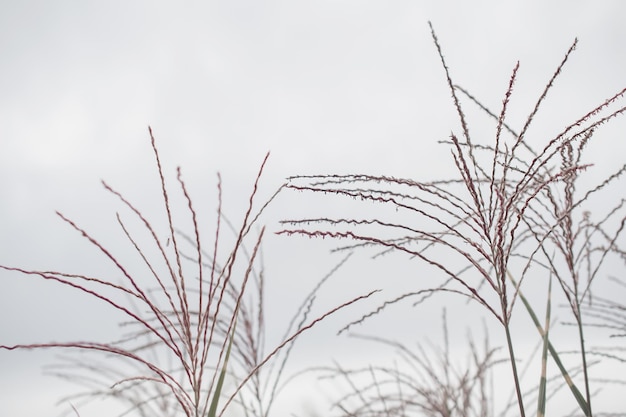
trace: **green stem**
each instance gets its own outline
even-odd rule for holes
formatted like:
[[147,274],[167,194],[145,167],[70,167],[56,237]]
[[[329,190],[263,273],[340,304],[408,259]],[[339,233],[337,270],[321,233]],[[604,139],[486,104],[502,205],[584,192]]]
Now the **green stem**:
[[591,399],[589,383],[588,368],[586,358],[586,353],[583,328],[581,308],[577,297],[576,299],[576,304],[577,312],[576,317],[578,326],[579,338],[581,349],[581,354],[583,366],[583,371],[587,405],[586,416],[588,417],[592,417]]
[[521,391],[520,384],[513,347],[508,318],[505,318],[505,322],[504,324],[507,342],[509,354],[510,359],[511,363],[517,398],[520,411],[520,417],[525,417],[524,405]]

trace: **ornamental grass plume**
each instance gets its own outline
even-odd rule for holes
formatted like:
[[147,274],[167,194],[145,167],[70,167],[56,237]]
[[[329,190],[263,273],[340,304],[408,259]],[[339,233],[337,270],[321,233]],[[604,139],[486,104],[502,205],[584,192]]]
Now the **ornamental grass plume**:
[[321,378],[343,383],[348,387],[347,393],[342,395],[332,406],[339,411],[338,416],[344,417],[353,416],[365,417],[384,416],[411,416],[416,415],[432,417],[453,416],[494,416],[493,405],[494,388],[492,370],[504,360],[497,355],[498,349],[491,346],[486,332],[481,346],[474,341],[472,337],[468,337],[469,353],[464,363],[459,364],[453,359],[450,349],[449,335],[445,307],[442,315],[443,337],[443,344],[439,346],[431,343],[411,345],[377,336],[353,335],[365,343],[377,343],[391,349],[395,352],[393,363],[387,364],[372,364],[358,368],[346,368],[339,364],[334,367],[322,369],[323,374]]
[[[453,292],[481,305],[503,327],[519,415],[524,416],[528,405],[522,390],[512,335],[511,319],[518,299],[522,297],[525,309],[537,326],[545,347],[544,360],[550,352],[583,415],[591,416],[592,412],[581,305],[591,294],[590,289],[608,255],[624,253],[618,247],[626,219],[623,195],[618,196],[618,202],[607,210],[600,210],[599,221],[590,223],[587,213],[600,193],[621,181],[626,165],[590,189],[579,192],[576,185],[581,174],[592,166],[582,161],[581,154],[601,129],[626,111],[623,100],[626,89],[621,90],[564,127],[556,136],[543,140],[542,146],[536,150],[532,145],[530,128],[578,42],[573,43],[548,81],[518,132],[507,124],[507,115],[519,69],[519,62],[514,66],[499,112],[493,113],[462,88],[454,84],[438,39],[431,24],[431,32],[461,128],[461,135],[453,134],[441,144],[449,146],[456,175],[449,180],[423,181],[366,174],[342,175],[327,174],[290,177],[286,187],[291,190],[358,200],[380,209],[371,217],[317,217],[286,219],[281,234],[324,238],[347,239],[354,242],[342,248],[374,247],[385,253],[394,251],[406,254],[414,261],[421,261],[422,271],[437,271],[442,279],[428,291]],[[530,275],[555,278],[569,303],[578,328],[583,375],[582,390],[572,381],[548,335],[549,313],[542,325],[522,291]],[[463,96],[478,105],[496,120],[493,140],[489,143],[477,142],[472,136],[462,105]],[[425,294],[423,289],[393,299],[357,322],[382,311],[386,305]],[[545,394],[539,400],[538,415],[545,410]],[[546,380],[545,367],[540,377]]]
[[[319,317],[309,318],[310,307],[316,297],[306,297],[283,339],[270,350],[263,345],[265,328],[263,291],[265,280],[259,258],[265,228],[257,225],[259,217],[276,194],[257,209],[257,190],[268,155],[263,160],[248,200],[248,206],[241,222],[236,226],[225,220],[222,210],[222,185],[218,173],[216,225],[211,245],[206,245],[195,208],[178,167],[176,180],[183,197],[185,213],[192,226],[191,233],[183,233],[175,219],[180,219],[167,184],[153,133],[150,128],[150,137],[161,187],[164,215],[165,235],[126,198],[111,186],[103,182],[105,189],[122,203],[125,214],[117,213],[117,221],[131,248],[143,264],[144,272],[133,274],[119,259],[120,248],[106,248],[95,236],[61,213],[59,217],[101,253],[106,261],[115,265],[120,279],[54,271],[39,271],[1,265],[2,269],[49,280],[75,289],[108,305],[125,316],[128,333],[119,340],[108,343],[75,341],[0,346],[3,350],[55,348],[83,352],[89,355],[66,355],[63,363],[51,370],[57,375],[85,385],[89,389],[71,399],[115,398],[127,406],[127,411],[143,416],[164,416],[211,417],[220,416],[235,403],[248,415],[267,416],[280,387],[279,383],[292,344],[298,336],[335,312],[369,295],[357,297],[327,311]],[[235,240],[230,247],[224,243],[224,225],[232,230]],[[246,303],[247,288],[256,285],[256,303]],[[269,375],[261,378],[260,369],[274,359],[278,360],[268,370]],[[147,241],[141,240],[137,225],[141,227]]]

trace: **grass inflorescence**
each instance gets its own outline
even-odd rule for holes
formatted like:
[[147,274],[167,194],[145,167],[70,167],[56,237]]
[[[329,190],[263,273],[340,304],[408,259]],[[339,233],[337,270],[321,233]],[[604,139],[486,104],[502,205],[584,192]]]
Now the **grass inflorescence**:
[[[582,373],[581,383],[575,383],[565,368],[549,336],[550,308],[542,325],[534,312],[540,305],[531,304],[524,297],[523,308],[535,321],[544,344],[538,412],[541,416],[545,410],[546,359],[549,353],[558,366],[580,411],[587,416],[592,416],[592,393],[585,336],[584,305],[590,302],[592,285],[598,279],[607,258],[612,255],[624,256],[619,244],[626,220],[623,196],[606,209],[594,202],[600,193],[622,181],[626,165],[592,187],[583,191],[578,190],[579,178],[592,165],[584,162],[582,156],[589,143],[606,124],[625,113],[624,89],[595,106],[574,121],[567,124],[554,137],[546,138],[538,149],[531,145],[530,128],[578,42],[573,43],[543,89],[518,132],[509,126],[507,117],[520,65],[516,64],[509,79],[499,112],[492,112],[464,89],[454,83],[439,41],[431,25],[433,38],[461,127],[461,135],[453,134],[441,144],[449,147],[456,176],[446,180],[426,181],[365,174],[292,176],[286,187],[290,190],[359,200],[393,210],[368,217],[314,217],[284,220],[282,234],[324,238],[347,239],[354,242],[343,248],[352,250],[357,247],[376,247],[383,253],[394,251],[406,254],[425,268],[439,272],[441,280],[427,291],[453,292],[479,304],[501,325],[508,355],[519,415],[525,416],[528,405],[520,380],[511,320],[530,276],[552,277],[558,284],[568,304],[577,329]],[[470,124],[462,105],[464,96],[494,119],[495,130],[491,143],[477,142],[470,133]],[[386,305],[423,294],[423,290],[406,294],[388,302],[363,318],[381,313]],[[550,296],[542,302],[550,307]],[[378,415],[397,415],[390,411]]]
[[[167,230],[164,236],[129,200],[111,186],[103,182],[105,189],[120,201],[131,216],[131,220],[118,213],[116,217],[121,230],[145,268],[142,273],[131,273],[113,249],[105,247],[96,237],[62,214],[57,215],[99,251],[107,261],[113,264],[122,277],[119,281],[111,278],[55,271],[38,271],[0,265],[2,269],[51,280],[72,288],[109,305],[127,317],[123,325],[127,332],[121,339],[110,343],[82,341],[0,345],[4,350],[53,348],[77,350],[91,355],[65,355],[59,364],[48,369],[55,375],[84,385],[85,391],[67,398],[72,401],[92,400],[99,397],[114,398],[128,406],[128,410],[144,416],[162,416],[212,417],[221,415],[234,403],[248,415],[267,416],[280,389],[281,378],[292,344],[298,336],[337,311],[369,296],[368,294],[349,300],[317,317],[309,317],[315,294],[310,294],[296,313],[282,340],[269,350],[264,344],[266,331],[264,299],[265,276],[259,255],[265,230],[261,225],[254,234],[253,227],[273,197],[259,209],[255,209],[257,189],[268,155],[263,160],[248,200],[248,207],[239,225],[232,224],[222,213],[222,184],[218,173],[216,225],[212,244],[206,246],[194,204],[178,167],[176,178],[192,228],[189,235],[177,227],[175,209],[151,128],[150,137],[160,183]],[[141,240],[134,226],[141,225],[149,237],[148,241]],[[234,241],[230,247],[224,233],[234,234]],[[261,368],[274,360],[266,372],[261,374]]]

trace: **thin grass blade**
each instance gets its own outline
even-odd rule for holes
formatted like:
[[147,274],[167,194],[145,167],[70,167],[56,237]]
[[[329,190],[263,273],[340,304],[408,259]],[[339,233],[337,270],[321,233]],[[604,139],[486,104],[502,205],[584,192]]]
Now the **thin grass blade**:
[[[564,379],[575,398],[580,408],[583,412],[585,416],[590,416],[589,407],[587,402],[572,380],[569,374],[562,363],[558,354],[549,340],[548,339],[547,346],[552,357],[559,369]],[[518,294],[541,336],[544,337],[544,331],[534,311],[526,298],[519,289]],[[508,270],[507,275],[517,288],[517,283]]]
[[207,416],[208,417],[216,417],[217,413],[217,409],[221,393],[227,370],[228,363],[230,355],[234,337],[237,321],[236,323],[236,319],[231,330],[229,343],[227,349],[223,365],[220,373]]
[[551,310],[551,298],[552,276],[550,276],[548,291],[548,295],[545,322],[545,328],[543,338],[542,361],[541,373],[538,396],[538,404],[537,417],[545,417],[546,401],[546,387],[547,383],[546,379],[547,369],[547,359],[549,339],[549,333]]

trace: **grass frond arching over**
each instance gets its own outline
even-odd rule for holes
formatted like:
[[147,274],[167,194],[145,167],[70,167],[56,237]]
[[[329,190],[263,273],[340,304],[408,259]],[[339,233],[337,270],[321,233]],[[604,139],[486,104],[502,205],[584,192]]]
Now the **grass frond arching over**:
[[[626,209],[623,194],[607,210],[593,203],[605,189],[620,189],[626,165],[584,192],[578,189],[579,177],[593,166],[583,161],[582,154],[601,129],[626,112],[623,89],[584,113],[572,122],[566,122],[560,132],[553,137],[543,138],[539,147],[530,129],[577,45],[575,40],[548,81],[517,133],[506,118],[521,64],[514,65],[499,112],[491,111],[465,89],[455,84],[432,25],[431,33],[461,127],[461,135],[452,134],[442,145],[449,146],[455,177],[443,180],[427,181],[368,174],[291,176],[286,187],[290,190],[363,202],[364,209],[356,212],[368,214],[367,207],[376,207],[371,217],[334,217],[324,216],[285,219],[280,234],[348,240],[353,242],[343,248],[374,247],[384,254],[393,251],[405,254],[420,267],[440,273],[441,281],[427,284],[431,292],[443,291],[456,293],[479,304],[502,325],[520,416],[525,416],[526,407],[517,367],[511,320],[520,292],[529,276],[554,276],[567,300],[577,325],[583,376],[581,385],[571,387],[581,411],[587,416],[592,416],[590,380],[585,345],[582,305],[591,295],[591,284],[597,280],[608,256],[623,253],[619,246],[626,220]],[[495,129],[491,143],[476,141],[471,134],[469,121],[464,111],[462,98],[468,98],[494,119]],[[363,318],[380,313],[388,304],[424,295],[424,290],[418,290],[395,298]],[[554,359],[558,359],[547,334],[545,344]],[[601,220],[596,222],[589,221],[590,207]]]
[[[368,297],[371,293],[349,300],[317,317],[309,318],[307,310],[297,312],[298,324],[290,326],[283,340],[269,351],[264,348],[263,271],[259,256],[265,230],[261,225],[254,234],[253,227],[270,201],[257,208],[256,201],[258,186],[269,154],[264,158],[253,186],[243,218],[238,225],[228,222],[235,239],[230,247],[225,244],[221,178],[218,173],[216,225],[212,244],[207,247],[198,219],[198,214],[178,167],[176,178],[192,228],[189,234],[183,233],[175,220],[179,214],[168,187],[154,136],[150,128],[150,137],[160,182],[166,229],[165,237],[130,201],[105,182],[103,187],[121,202],[130,217],[117,213],[117,221],[131,248],[144,266],[144,274],[131,273],[120,260],[120,248],[106,248],[95,236],[61,213],[59,217],[101,253],[106,261],[112,263],[119,273],[119,279],[54,271],[37,271],[1,265],[2,269],[49,280],[70,287],[109,305],[127,318],[124,327],[131,330],[119,340],[108,343],[82,341],[0,345],[3,350],[55,348],[101,354],[101,360],[96,356],[67,356],[70,360],[50,369],[55,375],[86,385],[87,391],[70,399],[91,400],[98,397],[115,398],[128,406],[128,411],[144,416],[164,416],[211,417],[220,416],[235,402],[254,415],[267,416],[274,400],[290,347],[298,336],[335,312]],[[258,379],[261,368],[276,358],[281,365],[264,381]],[[257,306],[247,305],[244,297],[251,282],[257,288]],[[138,223],[149,238],[144,242],[135,230]],[[303,302],[310,305],[315,297],[310,296]],[[251,383],[253,390],[244,390]]]

